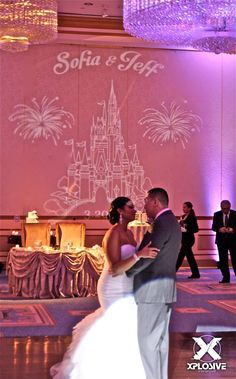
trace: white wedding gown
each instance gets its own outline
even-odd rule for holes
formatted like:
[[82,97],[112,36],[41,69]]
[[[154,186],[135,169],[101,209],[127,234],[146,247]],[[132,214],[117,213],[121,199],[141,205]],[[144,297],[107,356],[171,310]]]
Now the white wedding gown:
[[[137,307],[133,295],[133,279],[128,277],[124,274],[113,277],[108,273],[108,265],[106,262],[103,271],[98,282],[98,295],[101,307],[91,314],[86,317],[74,327],[71,343],[61,362],[53,366],[50,371],[51,375],[54,379],[145,379],[145,375],[139,351],[137,335]],[[122,245],[121,252],[122,260],[132,256],[135,250],[133,245]]]

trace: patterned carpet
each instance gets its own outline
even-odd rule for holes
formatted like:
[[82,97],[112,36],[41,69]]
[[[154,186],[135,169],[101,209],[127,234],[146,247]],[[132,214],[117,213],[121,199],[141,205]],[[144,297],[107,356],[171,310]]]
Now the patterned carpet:
[[178,300],[174,307],[170,328],[171,332],[189,332],[194,331],[198,332],[205,331],[211,332],[216,331],[236,331],[236,278],[231,270],[231,284],[218,284],[221,277],[220,270],[212,268],[201,269],[201,278],[199,279],[191,280],[187,278],[190,273],[186,268],[179,271],[177,277]]
[[[201,269],[201,279],[191,280],[187,278],[190,274],[189,269],[183,268],[178,272],[177,277],[178,300],[174,307],[169,331],[182,333],[186,332],[217,331],[236,331],[236,281],[235,276],[231,273],[231,284],[219,284],[218,282],[221,278],[219,270],[211,268],[205,269]],[[74,325],[84,317],[98,307],[98,301],[96,297],[78,298],[70,298],[39,300],[27,299],[12,296],[8,291],[7,279],[3,272],[0,276],[0,336],[29,336],[70,335]]]
[[55,321],[53,319],[45,306],[41,304],[11,304],[7,305],[1,304],[0,307],[0,316],[1,314],[0,323],[0,327],[2,328],[19,326],[23,327],[38,326],[50,326],[55,325]]

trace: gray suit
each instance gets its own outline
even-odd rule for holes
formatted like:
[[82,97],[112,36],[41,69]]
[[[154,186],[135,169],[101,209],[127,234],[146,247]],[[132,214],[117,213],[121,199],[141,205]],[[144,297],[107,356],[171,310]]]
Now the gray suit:
[[134,291],[135,297],[138,307],[138,333],[140,349],[143,362],[147,377],[147,379],[166,379],[168,376],[168,351],[169,333],[168,329],[171,312],[172,303],[176,301],[176,263],[181,243],[181,230],[176,218],[170,210],[167,210],[154,221],[151,233],[146,233],[140,245],[139,250],[140,250],[151,241],[153,247],[157,247],[160,251],[155,259],[140,259],[132,268],[127,271],[128,276],[134,275]]

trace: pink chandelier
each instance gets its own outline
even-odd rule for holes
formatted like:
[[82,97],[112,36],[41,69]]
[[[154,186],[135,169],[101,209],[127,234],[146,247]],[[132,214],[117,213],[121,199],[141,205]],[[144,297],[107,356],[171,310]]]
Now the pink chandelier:
[[12,52],[19,52],[27,50],[30,44],[38,44],[50,42],[57,37],[57,0],[0,0],[0,49]]
[[199,50],[217,53],[231,53],[235,51],[236,45],[236,0],[123,0],[123,11],[124,29],[133,36],[147,40],[158,42],[161,45],[179,47],[193,47]]

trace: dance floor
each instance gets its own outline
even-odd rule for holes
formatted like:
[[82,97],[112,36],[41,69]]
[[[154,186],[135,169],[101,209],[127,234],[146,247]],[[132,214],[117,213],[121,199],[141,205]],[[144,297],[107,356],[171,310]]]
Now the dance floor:
[[[32,337],[2,338],[0,348],[1,357],[0,364],[0,379],[50,379],[49,370],[52,365],[61,360],[62,356],[70,342],[71,338],[64,336],[57,337],[53,336],[49,337]],[[203,362],[198,362],[193,360],[194,336],[201,338],[202,334],[190,333],[170,333],[170,340],[169,371],[169,379],[224,379],[234,379],[236,370],[236,346],[235,342],[236,338],[236,333],[230,332],[225,332],[221,333],[212,333],[212,337],[220,337],[221,351],[219,361],[209,363]]]
[[[190,273],[188,269],[184,268],[178,272],[177,277],[178,301],[174,306],[170,326],[170,332],[186,333],[208,331],[236,331],[236,280],[232,273],[231,277],[232,279],[230,284],[220,284],[218,283],[221,278],[219,270],[213,268],[201,269],[201,279],[191,280],[187,278]],[[0,279],[0,297],[1,301],[0,308],[0,336],[4,337],[51,336],[70,335],[74,325],[88,314],[92,312],[99,306],[97,297],[49,299],[45,300],[24,299],[20,297],[14,297],[8,292],[7,279],[2,273]]]
[[201,279],[188,279],[189,271],[185,269],[180,270],[177,274],[177,282],[178,298],[177,302],[174,306],[174,310],[172,316],[170,328],[171,332],[178,332],[182,333],[191,331],[200,332],[205,330],[209,332],[212,331],[236,331],[236,278],[231,270],[231,284],[218,284],[221,277],[219,269],[209,268],[207,269],[201,269]]
[[[190,274],[188,268],[182,268],[177,275],[178,300],[173,309],[170,327],[170,356],[169,379],[235,378],[236,365],[236,316],[236,279],[231,271],[231,284],[218,284],[221,277],[219,270],[214,268],[201,269],[201,279],[191,280],[187,278]],[[0,379],[49,379],[49,367],[62,358],[63,354],[71,340],[71,332],[74,325],[84,317],[95,310],[98,306],[98,301],[96,297],[78,298],[68,298],[40,300],[17,298],[9,294],[6,276],[2,273],[0,277],[0,352],[1,356],[0,365]],[[203,361],[197,366],[198,362],[194,361],[193,356],[194,348],[196,344],[194,337],[202,338],[220,338],[220,359],[211,364]]]

